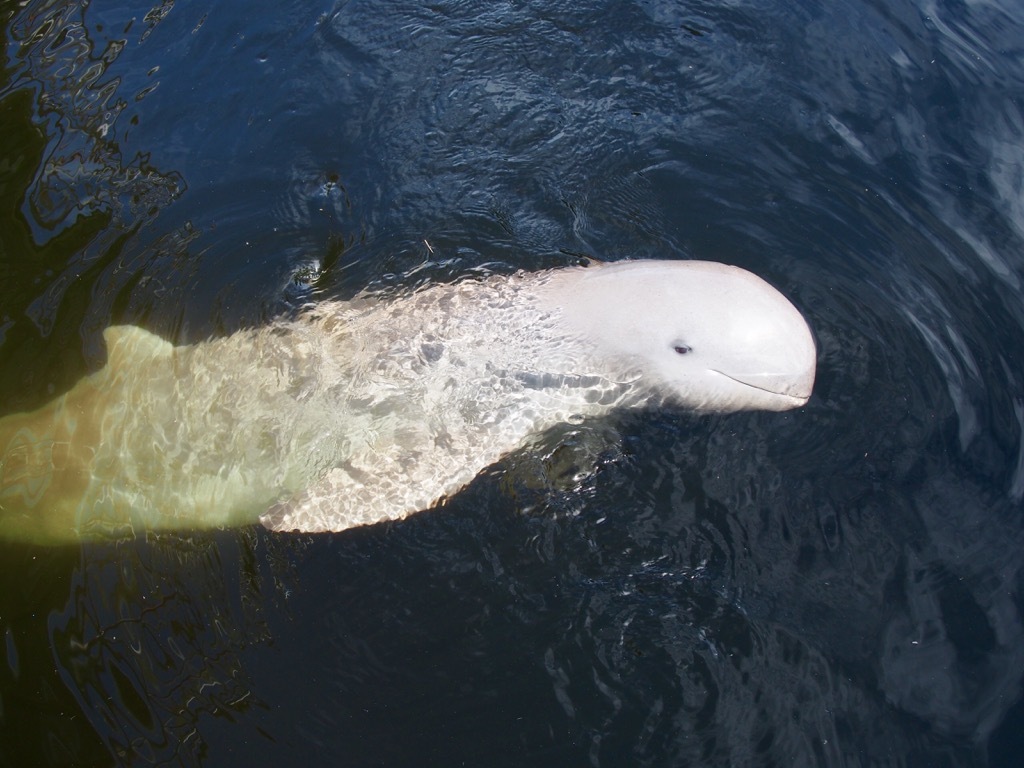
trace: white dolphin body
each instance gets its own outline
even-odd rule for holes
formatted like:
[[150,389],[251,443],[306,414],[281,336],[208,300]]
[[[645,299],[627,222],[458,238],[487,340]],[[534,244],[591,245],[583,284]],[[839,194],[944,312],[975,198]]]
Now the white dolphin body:
[[637,261],[433,285],[396,299],[360,296],[351,301],[322,303],[303,318],[179,348],[142,329],[126,326],[107,328],[108,363],[60,398],[34,412],[0,418],[0,535],[47,543],[125,535],[139,530],[206,528],[261,522],[275,531],[335,531],[401,517],[433,506],[532,436],[562,422],[624,408],[666,404],[697,410],[790,409],[806,403],[813,385],[816,351],[808,325],[790,302],[763,280],[741,269],[711,262]]

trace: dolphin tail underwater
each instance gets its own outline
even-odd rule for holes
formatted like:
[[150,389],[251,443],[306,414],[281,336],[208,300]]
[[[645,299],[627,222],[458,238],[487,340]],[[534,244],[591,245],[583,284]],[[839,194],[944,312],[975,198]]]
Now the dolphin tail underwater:
[[816,349],[809,327],[797,309],[769,283],[740,268],[702,261],[631,261],[436,284],[394,298],[362,294],[347,302],[323,302],[301,317],[186,346],[176,346],[136,326],[113,326],[103,332],[109,358],[103,368],[77,382],[67,393],[34,411],[0,417],[0,537],[52,544],[130,535],[149,530],[223,527],[256,523],[278,531],[336,531],[408,515],[434,506],[490,465],[558,423],[628,408],[669,406],[701,411],[785,410],[806,404],[815,380]]
[[103,413],[116,417],[117,410],[129,407],[128,403],[118,401],[127,377],[148,358],[164,354],[172,347],[169,343],[141,329],[126,326],[108,328],[104,332],[108,358],[104,368],[80,381],[64,395],[35,411],[8,415],[0,419],[0,445],[4,445],[0,467],[0,533],[6,537],[37,541],[64,540],[75,527],[76,511],[98,469],[94,464],[96,449],[102,439]]

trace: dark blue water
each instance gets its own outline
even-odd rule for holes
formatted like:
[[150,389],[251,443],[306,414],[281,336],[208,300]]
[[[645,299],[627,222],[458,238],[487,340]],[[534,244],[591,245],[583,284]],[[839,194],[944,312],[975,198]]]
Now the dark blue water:
[[1024,742],[1024,301],[1024,8],[1012,0],[817,3],[507,2],[44,3],[0,3],[5,58],[0,80],[0,412],[39,406],[103,363],[102,328],[132,321],[182,343],[269,321],[312,299],[349,296],[368,286],[454,279],[478,270],[537,270],[592,258],[711,258],[742,265],[776,284],[806,313],[820,347],[816,395],[800,412],[699,416],[652,411],[622,423],[567,426],[490,470],[443,508],[397,523],[327,536],[278,536],[254,528],[55,549],[0,543],[0,765],[698,766],[1015,766]]

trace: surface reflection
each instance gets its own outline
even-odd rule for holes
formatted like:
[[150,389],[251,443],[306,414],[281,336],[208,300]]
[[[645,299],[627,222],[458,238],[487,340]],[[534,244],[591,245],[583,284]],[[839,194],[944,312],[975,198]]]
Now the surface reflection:
[[120,763],[196,763],[207,749],[202,731],[209,717],[242,726],[252,738],[267,739],[258,725],[272,707],[253,688],[252,675],[245,663],[246,654],[271,642],[268,612],[276,613],[278,622],[286,614],[287,574],[274,571],[281,563],[260,534],[254,530],[211,537],[161,537],[86,550],[72,577],[69,602],[48,618],[49,643],[61,680],[74,695],[82,716],[94,728],[108,753]]

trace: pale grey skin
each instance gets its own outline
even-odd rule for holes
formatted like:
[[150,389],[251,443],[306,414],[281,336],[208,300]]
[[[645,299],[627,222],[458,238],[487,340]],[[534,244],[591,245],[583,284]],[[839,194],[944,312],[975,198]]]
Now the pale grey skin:
[[108,363],[60,398],[34,412],[0,418],[0,535],[47,544],[125,535],[147,530],[221,527],[259,522],[278,531],[335,531],[402,517],[438,504],[500,458],[556,424],[617,409],[668,405],[701,411],[782,410],[803,406],[812,392],[817,352],[807,324],[790,302],[763,280],[741,269],[711,262],[635,261],[433,285],[399,297],[360,296],[351,301],[323,303],[299,319],[179,348],[142,329],[123,325],[105,330]]

